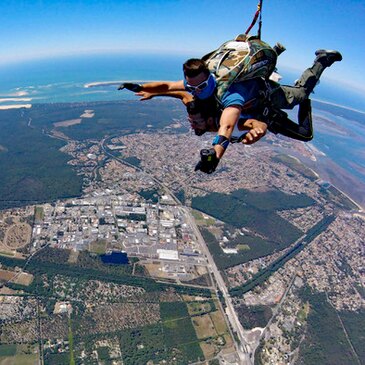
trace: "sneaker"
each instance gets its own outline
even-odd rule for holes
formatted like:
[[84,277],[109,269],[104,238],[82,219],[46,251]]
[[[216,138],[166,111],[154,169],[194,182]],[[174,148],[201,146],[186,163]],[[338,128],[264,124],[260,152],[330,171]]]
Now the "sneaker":
[[281,43],[277,42],[274,46],[273,48],[275,52],[276,52],[278,56],[286,50],[285,45],[284,47]]
[[333,50],[328,50],[320,49],[315,52],[316,57],[315,62],[319,62],[323,64],[323,66],[328,67],[329,67],[335,62],[340,61],[342,60],[342,56],[340,52]]

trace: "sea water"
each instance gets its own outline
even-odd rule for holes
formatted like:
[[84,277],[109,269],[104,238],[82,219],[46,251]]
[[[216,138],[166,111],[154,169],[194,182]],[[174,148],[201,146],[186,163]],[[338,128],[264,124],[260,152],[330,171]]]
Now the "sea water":
[[[166,80],[177,80],[182,78],[182,64],[186,58],[175,56],[114,54],[112,55],[89,55],[24,62],[0,67],[0,105],[48,103],[117,100],[135,98],[131,92],[117,90],[118,82],[127,81]],[[86,87],[89,83],[103,83],[110,82],[115,84],[94,87]]]

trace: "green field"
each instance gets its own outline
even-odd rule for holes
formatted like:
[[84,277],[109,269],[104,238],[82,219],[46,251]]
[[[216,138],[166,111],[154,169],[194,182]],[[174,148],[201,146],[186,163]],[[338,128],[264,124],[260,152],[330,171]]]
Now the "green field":
[[[192,326],[190,318],[181,321],[183,322],[171,321],[165,323],[174,323],[174,325],[159,324],[123,331],[120,337],[120,341],[122,352],[122,358],[125,365],[145,364],[152,359],[156,364],[160,361],[165,360],[167,364],[172,363],[182,365],[186,365],[204,358],[203,354],[197,341],[194,329]],[[178,326],[185,326],[188,320],[191,326],[183,327]],[[171,361],[175,358],[174,362]]]
[[70,362],[69,360],[70,365],[75,365],[74,350],[74,342],[73,338],[72,325],[71,319],[69,316],[68,323],[68,327],[69,331],[68,336],[69,346],[70,358]]
[[44,360],[44,365],[70,365],[70,354],[66,352],[67,353],[62,353],[58,354],[58,353],[53,354],[49,354],[45,355]]
[[0,347],[0,365],[33,365],[38,362],[38,358],[37,347],[32,345],[19,345],[11,344],[7,345],[3,344]]
[[188,304],[189,312],[191,316],[202,315],[212,312],[216,311],[216,305],[214,301],[210,300],[211,301],[201,302],[188,302]]
[[96,240],[98,241],[91,242],[89,245],[89,251],[100,255],[101,254],[105,254],[107,245],[107,242],[104,240]]
[[202,352],[190,317],[188,311],[187,306],[185,302],[174,302],[170,303],[161,303],[160,306],[162,325],[164,336],[164,344],[175,351],[181,359],[182,364],[192,361],[196,361],[199,359],[203,360],[204,356]]
[[167,321],[177,319],[184,318],[189,316],[187,308],[187,305],[183,302],[164,302],[160,303],[160,310],[161,320],[163,321]]
[[34,216],[35,215],[34,219],[37,221],[42,221],[44,218],[44,211],[43,207],[39,206],[37,206],[36,205],[35,210]]
[[6,356],[14,356],[17,352],[17,347],[14,343],[14,345],[10,344],[12,345],[0,345],[0,355],[1,357]]

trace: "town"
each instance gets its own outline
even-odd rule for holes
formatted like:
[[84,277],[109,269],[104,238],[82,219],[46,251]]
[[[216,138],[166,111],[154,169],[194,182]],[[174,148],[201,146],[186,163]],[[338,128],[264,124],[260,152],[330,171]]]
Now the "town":
[[[228,329],[215,332],[215,336],[224,332],[226,346],[211,345],[203,354],[209,364],[253,364],[255,357],[260,364],[294,364],[301,357],[300,346],[307,343],[308,332],[312,331],[308,319],[315,304],[311,302],[308,290],[317,295],[323,294],[329,309],[336,313],[357,313],[364,309],[363,276],[364,237],[365,215],[359,206],[300,162],[298,156],[315,158],[315,151],[309,146],[267,135],[265,141],[254,146],[236,146],[227,152],[216,173],[210,176],[193,172],[199,150],[210,143],[209,137],[199,138],[189,134],[173,133],[174,128],[179,127],[182,121],[176,121],[158,134],[158,148],[147,131],[85,142],[70,140],[62,150],[71,156],[69,163],[84,177],[83,196],[1,212],[0,223],[1,251],[9,256],[26,258],[48,247],[71,251],[75,256],[84,251],[106,256],[121,252],[139,259],[138,264],[153,278],[223,293],[224,320]],[[303,193],[311,201],[305,206],[277,209],[278,217],[296,230],[298,239],[262,257],[246,260],[244,253],[251,250],[250,244],[244,242],[245,236],[270,242],[271,238],[249,226],[230,227],[221,219],[193,209],[194,199],[204,197],[210,193],[229,194],[239,189],[249,190],[259,194],[274,190],[285,193],[289,198]],[[267,278],[240,296],[230,295],[230,290],[250,285],[262,272],[295,249],[302,238],[328,216],[335,217],[309,242],[304,242],[296,254],[286,261]],[[343,318],[335,316],[344,332],[338,335],[356,363],[359,359],[358,347]],[[0,309],[0,319],[23,317],[19,312],[9,312],[9,302],[21,300],[7,295],[11,293],[3,288]],[[208,231],[217,242],[223,256],[229,261],[242,256],[241,263],[225,265],[218,262],[210,242],[203,242]],[[58,302],[54,313],[72,313],[69,304],[78,297],[70,294]],[[17,280],[4,268],[0,279],[23,284],[27,280],[19,281],[20,274],[28,275],[27,281],[33,280],[25,270],[16,270]],[[147,306],[140,309],[154,324],[160,320],[157,307],[148,312]],[[31,300],[25,305],[15,307],[33,314],[35,303]],[[51,284],[60,289],[65,278],[59,278]],[[60,351],[69,351],[69,342],[63,342]],[[44,349],[52,349],[55,345],[50,339]],[[142,294],[135,286],[132,292],[137,297]],[[18,249],[30,244],[29,253]],[[71,283],[61,290],[64,297]],[[232,339],[236,336],[239,340],[233,348]],[[121,290],[116,287],[110,292],[114,295]],[[61,331],[67,336],[67,322]],[[284,155],[290,147],[292,158]],[[118,348],[113,358],[118,359]]]

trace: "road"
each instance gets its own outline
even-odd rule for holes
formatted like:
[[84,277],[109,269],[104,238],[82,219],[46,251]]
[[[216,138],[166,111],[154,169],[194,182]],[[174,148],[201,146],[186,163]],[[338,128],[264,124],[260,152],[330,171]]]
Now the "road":
[[244,330],[234,309],[233,303],[228,291],[228,289],[220,272],[217,267],[213,258],[209,251],[209,250],[190,212],[186,210],[189,221],[190,226],[192,227],[195,234],[204,253],[208,260],[212,275],[213,275],[216,281],[217,287],[221,292],[225,300],[226,306],[226,313],[231,327],[239,339],[240,343],[238,345],[236,342],[236,347],[237,353],[240,359],[240,364],[245,365],[253,365],[252,358],[252,351],[244,336]]

